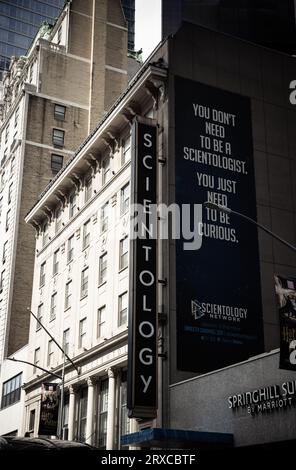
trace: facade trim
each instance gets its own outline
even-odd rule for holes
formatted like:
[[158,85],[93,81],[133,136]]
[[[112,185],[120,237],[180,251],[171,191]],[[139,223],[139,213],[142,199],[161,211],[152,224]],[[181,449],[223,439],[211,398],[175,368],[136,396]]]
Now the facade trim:
[[149,63],[142,68],[131,82],[125,93],[123,93],[113,105],[107,115],[100,121],[98,125],[85,141],[81,145],[75,153],[72,158],[64,167],[54,180],[45,189],[40,198],[27,214],[25,218],[27,224],[44,203],[49,195],[53,193],[57,188],[59,184],[61,173],[65,176],[69,175],[77,163],[87,152],[91,146],[104,132],[110,125],[115,117],[118,116],[127,105],[131,98],[138,89],[142,87],[146,80],[148,80],[154,73],[161,80],[165,80],[167,76],[167,69],[154,66],[153,64]]
[[91,64],[91,60],[83,57],[68,53],[67,52],[67,56],[74,59]]
[[50,100],[57,103],[61,103],[66,105],[84,109],[88,111],[89,109],[89,107],[85,105],[78,103],[77,103],[60,98],[48,95],[41,93],[28,92],[30,95],[46,99]]
[[115,28],[122,29],[120,30],[128,31],[128,28],[126,27],[124,27],[120,25],[115,24],[111,22],[110,22],[105,23],[109,26],[111,26]]
[[64,153],[66,154],[73,155],[74,153],[74,152],[69,150],[59,149],[58,150],[54,147],[52,147],[48,145],[42,144],[35,142],[27,140],[26,139],[25,144],[35,146],[41,148],[47,149],[54,152]]
[[191,378],[172,384],[168,385],[170,389],[181,385],[187,383],[194,381],[200,378],[205,378],[203,377],[213,375],[220,372],[224,370],[231,369],[236,367],[240,367],[243,364],[254,362],[258,360],[260,360],[265,357],[279,354],[280,349],[278,348],[273,350],[266,353],[263,353],[248,359],[247,360],[236,363],[230,365],[207,373],[204,373],[198,376],[195,376]]
[[75,13],[81,16],[86,17],[90,19],[92,19],[92,16],[86,14],[72,9],[71,12],[71,13]]
[[127,75],[127,71],[126,70],[114,67],[113,66],[105,65],[105,68],[108,70],[114,71],[120,73]]

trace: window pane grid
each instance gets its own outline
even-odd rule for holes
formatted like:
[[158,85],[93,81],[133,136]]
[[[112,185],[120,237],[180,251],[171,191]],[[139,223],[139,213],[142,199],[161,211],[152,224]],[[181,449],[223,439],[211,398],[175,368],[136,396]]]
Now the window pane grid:
[[1,408],[2,409],[15,403],[19,401],[20,399],[21,394],[22,378],[22,373],[20,373],[7,381],[3,383],[2,393]]
[[81,297],[84,297],[88,295],[88,268],[86,268],[82,271],[81,276]]

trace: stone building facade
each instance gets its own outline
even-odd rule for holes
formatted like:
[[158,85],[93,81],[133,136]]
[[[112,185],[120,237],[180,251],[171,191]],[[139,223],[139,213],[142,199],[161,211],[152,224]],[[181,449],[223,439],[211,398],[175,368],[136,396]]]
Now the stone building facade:
[[[128,420],[126,407],[127,369],[127,355],[129,268],[129,214],[131,145],[130,124],[136,113],[151,117],[157,112],[153,109],[158,89],[166,74],[166,69],[148,64],[136,77],[126,92],[76,153],[67,166],[46,190],[26,217],[26,221],[37,229],[37,238],[32,303],[31,309],[41,319],[43,324],[63,347],[80,370],[79,375],[71,363],[66,360],[63,435],[70,440],[82,440],[101,448],[113,449],[121,446],[120,437],[136,429],[135,420]],[[28,361],[49,368],[59,374],[62,366],[62,355],[43,329],[32,319],[30,330]],[[25,387],[26,394],[24,430],[37,435],[40,400],[40,387],[46,376],[30,366]],[[31,414],[36,416],[35,427],[29,428]]]
[[[27,345],[30,319],[26,310],[31,302],[33,276],[35,236],[34,232],[24,221],[25,216],[41,192],[67,162],[84,139],[127,85],[127,28],[120,0],[103,1],[97,0],[87,2],[75,0],[66,4],[54,26],[41,28],[26,56],[14,59],[8,72],[4,73],[2,85],[1,112],[1,134],[0,235],[1,264],[0,301],[0,361]],[[10,379],[6,373],[10,367],[5,367],[5,374],[1,376],[2,383]]]

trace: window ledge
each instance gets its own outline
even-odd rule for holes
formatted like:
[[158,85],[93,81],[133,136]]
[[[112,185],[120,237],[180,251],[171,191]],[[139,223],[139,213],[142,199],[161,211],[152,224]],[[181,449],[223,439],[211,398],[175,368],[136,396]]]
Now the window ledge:
[[119,269],[118,273],[120,273],[126,270],[127,268],[128,270],[128,265],[124,267],[120,269]]
[[98,285],[98,288],[102,287],[103,285],[107,284],[107,280],[104,281]]

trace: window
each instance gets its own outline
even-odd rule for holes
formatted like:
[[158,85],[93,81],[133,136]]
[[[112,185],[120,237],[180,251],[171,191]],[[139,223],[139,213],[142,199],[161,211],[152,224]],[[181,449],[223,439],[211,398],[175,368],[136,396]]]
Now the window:
[[19,401],[20,399],[21,394],[22,378],[22,373],[20,373],[12,378],[5,382],[3,382],[2,392],[1,409],[2,409],[11,405]]
[[[1,186],[3,189],[3,187],[5,183],[5,171],[4,168],[1,174]],[[5,161],[6,158],[5,155],[3,160]]]
[[46,222],[43,226],[43,232],[42,241],[42,245],[45,246],[47,244],[48,240],[48,223]]
[[88,268],[86,268],[82,271],[81,276],[81,298],[82,298],[88,295]]
[[65,132],[63,130],[57,129],[53,129],[52,141],[54,146],[61,147],[65,146],[64,145],[64,136]]
[[105,184],[109,181],[111,176],[110,165],[110,158],[108,157],[104,159],[102,164],[103,176],[102,175],[103,179],[102,183],[103,185]]
[[5,271],[4,269],[1,273],[0,280],[0,294],[3,290],[4,286],[5,273]]
[[70,195],[69,204],[69,216],[70,218],[74,216],[76,212],[76,193],[74,192]]
[[79,326],[79,336],[78,347],[80,348],[85,347],[86,331],[86,318],[85,318],[81,320],[80,319]]
[[68,432],[69,414],[69,394],[64,397],[64,407],[63,420],[62,439],[67,440],[68,440]]
[[78,438],[79,442],[85,442],[87,435],[86,437],[86,432],[87,410],[87,398],[88,391],[87,393],[87,388],[83,388],[80,393],[78,411]]
[[[41,322],[42,322],[43,314],[44,309],[43,311],[43,309],[44,307],[42,302],[41,304],[39,304],[37,312],[37,319]],[[41,329],[41,325],[36,321],[36,331],[39,331]]]
[[[35,349],[34,356],[34,364],[35,366],[39,365],[40,361],[40,348],[36,348],[38,349]],[[37,367],[34,367],[33,369],[33,373],[35,373],[37,369]]]
[[70,281],[66,283],[65,290],[65,309],[67,309],[72,306],[71,305],[72,287],[72,281]]
[[66,107],[61,105],[57,105],[57,103],[54,108],[54,118],[58,120],[64,121],[65,119]]
[[127,407],[127,373],[125,370],[122,374],[121,384],[120,391],[120,427],[121,431],[120,435],[122,436],[130,433],[130,419],[128,418]]
[[68,239],[67,246],[67,263],[71,262],[73,260],[74,252],[74,235],[73,235]]
[[10,175],[13,175],[15,164],[15,157],[13,157],[11,158],[10,167]]
[[126,184],[121,190],[121,202],[120,211],[121,215],[125,214],[128,211],[129,207],[129,197],[130,191],[129,184]]
[[106,306],[104,306],[98,309],[97,326],[97,337],[100,338],[104,338],[106,335]]
[[30,432],[34,432],[35,420],[35,415],[36,411],[35,409],[30,411],[29,423],[29,427],[28,431]]
[[104,449],[106,448],[107,430],[107,423],[108,401],[108,380],[105,380],[101,382],[100,387],[99,410],[99,427],[98,440],[97,444],[99,448]]
[[83,250],[87,247],[89,246],[90,240],[90,220],[88,220],[83,226],[83,244],[82,248]]
[[101,233],[107,230],[108,228],[108,212],[109,206],[108,202],[104,204],[101,209],[101,216],[100,223]]
[[69,342],[70,328],[67,328],[69,329],[64,330],[63,335],[63,348],[66,354],[68,355],[69,353]]
[[62,26],[60,26],[57,33],[57,44],[60,44],[62,36]]
[[56,293],[52,294],[51,298],[50,315],[50,321],[54,320],[56,318],[57,300],[57,293],[55,292]]
[[86,202],[91,198],[92,194],[92,176],[90,175],[88,175],[85,180],[85,202]]
[[123,140],[122,145],[122,151],[121,164],[124,165],[131,157],[131,140],[130,135]]
[[55,231],[56,233],[59,232],[62,226],[62,209],[60,208],[59,207],[56,211],[55,216],[56,220],[55,227]]
[[48,343],[48,347],[47,362],[47,366],[50,367],[52,366],[53,362],[53,348],[54,344],[53,340],[49,340]]
[[5,130],[5,144],[7,144],[9,136],[9,125],[8,125]]
[[119,314],[118,321],[118,325],[121,326],[127,324],[127,306],[128,298],[127,291],[119,296],[118,303],[118,316]]
[[33,67],[32,65],[29,69],[28,79],[29,83],[32,83],[33,77]]
[[45,282],[45,274],[46,262],[43,262],[40,267],[40,272],[39,285],[40,287],[44,286]]
[[6,241],[3,246],[2,259],[2,263],[4,264],[6,260],[7,256],[8,241]]
[[128,265],[128,249],[129,241],[127,235],[124,239],[120,240],[119,257],[120,255],[119,264],[119,269],[121,270],[127,267]]
[[10,220],[10,214],[11,212],[10,208],[7,212],[6,217],[6,221],[5,230],[7,231],[9,230]]
[[14,123],[14,127],[17,127],[19,118],[19,108],[18,106],[15,112]]
[[62,168],[63,164],[63,156],[55,154],[52,154],[51,157],[51,169],[53,174],[57,174]]
[[8,190],[8,204],[10,204],[12,199],[12,195],[13,183],[11,183]]
[[100,256],[99,261],[99,285],[100,285],[105,282],[106,282],[107,278],[107,252]]
[[53,275],[56,275],[58,273],[59,265],[59,259],[58,261],[59,255],[59,249],[55,251],[53,257]]

